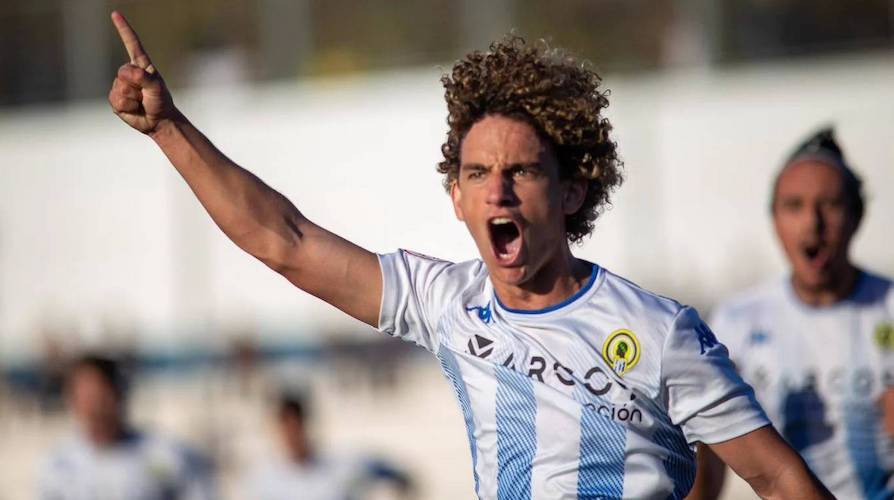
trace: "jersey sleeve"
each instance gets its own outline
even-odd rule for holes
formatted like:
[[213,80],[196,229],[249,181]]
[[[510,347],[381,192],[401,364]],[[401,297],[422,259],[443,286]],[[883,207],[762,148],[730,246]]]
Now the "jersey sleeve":
[[770,423],[755,397],[752,389],[738,374],[725,346],[718,341],[715,335],[692,308],[684,307],[677,314],[666,339],[662,357],[661,380],[666,407],[672,422],[682,428],[688,442],[719,443],[748,433]]
[[386,334],[415,343],[436,354],[439,343],[437,336],[437,326],[442,310],[455,291],[449,289],[445,273],[453,264],[450,262],[423,256],[403,250],[388,254],[378,255],[383,278],[383,287],[378,329]]
[[716,307],[710,316],[709,323],[712,329],[723,344],[727,347],[729,356],[736,364],[740,364],[743,360],[742,355],[744,351],[744,336],[740,321],[736,321],[735,317],[728,306],[722,304]]

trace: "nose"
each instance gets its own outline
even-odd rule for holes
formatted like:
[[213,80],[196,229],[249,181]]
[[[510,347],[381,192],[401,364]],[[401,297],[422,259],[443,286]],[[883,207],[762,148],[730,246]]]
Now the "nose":
[[817,204],[808,209],[809,224],[810,228],[817,234],[822,234],[824,231],[827,223],[826,219],[826,215],[823,211],[823,207]]
[[507,175],[503,172],[500,172],[500,175],[494,175],[488,176],[486,187],[486,200],[488,204],[499,206],[509,206],[517,203],[517,198],[514,189],[514,183],[511,175]]

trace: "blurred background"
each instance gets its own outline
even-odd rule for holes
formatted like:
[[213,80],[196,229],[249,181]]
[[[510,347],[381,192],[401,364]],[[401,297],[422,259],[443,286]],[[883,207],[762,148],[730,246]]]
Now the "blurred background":
[[[374,453],[406,468],[424,499],[472,498],[471,461],[462,418],[436,361],[422,350],[379,335],[302,292],[236,249],[216,228],[154,144],[117,121],[104,99],[111,81],[126,55],[107,16],[113,8],[125,12],[185,113],[229,155],[289,197],[312,220],[372,250],[387,253],[401,247],[456,261],[477,256],[463,225],[455,221],[435,169],[447,127],[439,77],[458,57],[510,31],[566,48],[593,63],[612,92],[609,113],[626,167],[626,181],[579,254],[658,292],[709,311],[719,298],[785,271],[770,225],[768,200],[771,178],[792,147],[821,125],[834,124],[847,155],[865,182],[869,208],[853,249],[856,262],[874,271],[894,275],[890,241],[894,200],[894,0],[492,0],[356,1],[342,0],[2,0],[0,8],[0,396],[0,500],[32,498],[40,460],[70,426],[61,402],[60,366],[85,348],[125,358],[134,377],[131,415],[137,424],[176,436],[214,459],[222,498],[237,498],[244,469],[276,449],[269,421],[271,397],[284,387],[300,386],[313,394],[313,430],[321,447],[348,453]],[[726,498],[750,498],[734,483]]]

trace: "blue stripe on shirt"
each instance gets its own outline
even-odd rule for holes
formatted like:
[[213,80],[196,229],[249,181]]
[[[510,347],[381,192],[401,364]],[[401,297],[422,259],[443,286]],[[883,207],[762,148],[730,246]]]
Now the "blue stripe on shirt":
[[653,415],[659,425],[653,436],[653,441],[666,450],[667,454],[663,459],[663,465],[674,485],[672,499],[683,499],[689,492],[693,485],[695,477],[695,456],[684,435],[680,428],[672,424],[668,416],[664,414]]
[[442,345],[438,351],[438,355],[443,369],[453,386],[459,402],[464,419],[471,451],[475,489],[476,495],[479,495],[479,476],[477,470],[477,448],[474,436],[475,426],[472,413],[472,407],[465,383],[462,378],[461,372],[456,360],[455,356],[447,347]]
[[536,448],[536,404],[534,394],[533,382],[522,374],[501,366],[494,366],[498,383],[496,398],[497,450],[498,465],[497,478],[497,500],[529,500],[531,496],[531,470]]
[[578,491],[578,499],[592,499],[621,498],[623,493],[626,439],[626,428],[586,406],[582,410],[580,421],[581,430],[579,454]]
[[879,430],[878,424],[881,418],[881,411],[878,406],[871,402],[865,401],[850,401],[847,406],[848,410],[844,412],[845,440],[846,446],[854,466],[858,481],[866,499],[871,500],[891,498],[891,492],[887,491],[886,485],[889,476],[882,467],[879,460],[877,445]]

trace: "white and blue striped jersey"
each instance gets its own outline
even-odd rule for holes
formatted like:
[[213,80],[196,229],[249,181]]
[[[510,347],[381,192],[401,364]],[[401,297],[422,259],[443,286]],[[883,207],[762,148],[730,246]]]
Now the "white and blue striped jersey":
[[251,473],[243,488],[243,498],[253,500],[294,500],[298,497],[302,500],[357,500],[370,497],[367,493],[377,481],[392,480],[399,473],[382,461],[369,458],[338,456],[320,456],[307,463],[298,463],[288,460],[272,461],[259,466]]
[[478,260],[455,264],[401,251],[379,256],[384,282],[379,328],[386,333],[419,344],[436,355],[454,389],[465,420],[471,450],[476,493],[481,500],[633,498],[683,498],[690,488],[694,477],[693,444],[698,441],[713,443],[728,440],[769,424],[747,384],[739,378],[725,350],[693,309],[648,292],[594,264],[587,284],[563,303],[537,311],[513,310],[502,305],[495,294],[484,264]]
[[862,272],[852,296],[831,306],[810,307],[797,298],[788,278],[778,279],[738,295],[717,308],[712,321],[720,339],[727,344],[745,380],[753,385],[757,396],[774,425],[793,448],[800,452],[816,475],[839,498],[894,499],[894,441],[882,428],[882,412],[878,402],[883,392],[894,385],[894,289],[890,280]]
[[99,449],[78,433],[67,439],[54,450],[43,465],[40,472],[37,497],[41,500],[211,500],[216,497],[210,462],[186,447],[162,438],[148,434],[134,432],[115,445]]

